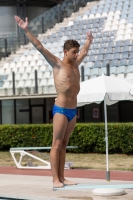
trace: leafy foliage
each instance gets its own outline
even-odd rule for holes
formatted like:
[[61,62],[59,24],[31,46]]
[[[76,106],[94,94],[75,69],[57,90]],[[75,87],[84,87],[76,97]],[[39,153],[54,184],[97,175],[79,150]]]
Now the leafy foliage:
[[[51,124],[46,124],[42,125],[0,125],[0,149],[3,150],[8,150],[12,147],[36,147],[51,146],[52,142],[52,137],[53,128]],[[76,126],[73,132],[70,137],[69,144],[67,145],[72,146],[77,146],[80,148],[76,149],[72,149],[66,150],[70,152],[85,153],[105,153],[106,151],[105,134],[105,129],[104,124],[100,123],[89,123],[87,124],[76,124]],[[109,123],[108,126],[108,135],[109,149],[109,153],[117,153],[132,154],[133,152],[133,124],[131,123]]]

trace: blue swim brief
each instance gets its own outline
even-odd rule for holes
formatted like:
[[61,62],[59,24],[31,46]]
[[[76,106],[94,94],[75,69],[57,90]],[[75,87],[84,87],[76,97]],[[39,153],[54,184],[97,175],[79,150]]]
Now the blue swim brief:
[[59,113],[65,115],[68,119],[68,121],[70,121],[74,118],[77,113],[77,109],[76,108],[74,109],[69,109],[61,107],[54,105],[53,108],[53,116],[57,113]]

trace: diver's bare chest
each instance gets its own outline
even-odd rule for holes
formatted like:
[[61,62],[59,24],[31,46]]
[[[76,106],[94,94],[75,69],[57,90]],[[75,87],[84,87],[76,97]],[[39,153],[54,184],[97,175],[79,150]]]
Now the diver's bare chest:
[[61,70],[60,75],[61,75],[60,78],[62,79],[66,79],[68,81],[74,81],[78,80],[80,76],[79,71],[79,69],[78,68],[74,68],[72,69],[65,69]]

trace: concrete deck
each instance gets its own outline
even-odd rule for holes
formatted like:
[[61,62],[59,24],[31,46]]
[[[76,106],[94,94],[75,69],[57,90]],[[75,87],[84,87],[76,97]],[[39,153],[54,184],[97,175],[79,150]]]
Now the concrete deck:
[[[133,200],[133,181],[125,181],[113,180],[109,182],[105,180],[101,179],[79,178],[68,178],[69,180],[77,182],[79,184],[76,186],[74,186],[74,189],[69,189],[70,187],[64,189],[66,190],[61,190],[53,191],[52,186],[52,177],[50,176],[24,175],[4,174],[0,174],[0,199],[11,200],[14,198],[18,200],[20,199],[23,200],[112,200],[110,199],[115,200],[113,199],[120,200]],[[126,194],[121,196],[114,196],[106,197],[94,196],[92,193],[93,188],[88,188],[90,185],[95,187],[95,185],[100,185],[98,186],[104,185],[108,186],[110,185],[125,186],[128,184],[132,185],[131,186],[131,190],[130,188],[125,189]]]

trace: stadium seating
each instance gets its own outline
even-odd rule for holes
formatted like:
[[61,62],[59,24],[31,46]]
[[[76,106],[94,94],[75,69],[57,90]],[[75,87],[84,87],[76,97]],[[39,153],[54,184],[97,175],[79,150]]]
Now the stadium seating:
[[[91,29],[94,36],[94,39],[90,47],[88,55],[81,64],[79,69],[81,74],[81,66],[84,66],[84,80],[96,77],[102,74],[106,74],[106,65],[110,63],[110,75],[123,78],[133,79],[133,32],[132,34],[133,26],[133,0],[123,1],[125,0],[108,0],[102,1],[88,2],[84,9],[80,9],[62,22],[63,23],[58,23],[44,34],[39,34],[38,38],[49,51],[61,59],[63,58],[63,47],[64,41],[70,38],[75,39],[82,45],[85,43],[86,36],[85,35],[89,28]],[[35,79],[35,70],[37,70],[38,84],[38,94],[54,94],[55,92],[54,82],[52,68],[38,51],[34,48],[32,44],[24,45],[16,54],[10,62],[5,61],[0,63],[0,71],[5,77],[3,80],[0,76],[0,89],[2,95],[12,95],[12,72],[15,71],[16,91],[16,95],[28,95],[34,93]],[[40,30],[41,25],[40,21],[37,17],[34,21],[29,24],[31,31],[36,32],[34,31]],[[45,13],[45,20],[51,22],[56,15],[55,8],[50,11]],[[73,6],[71,2],[67,3],[65,1],[62,7],[68,6],[71,11],[72,6]]]

